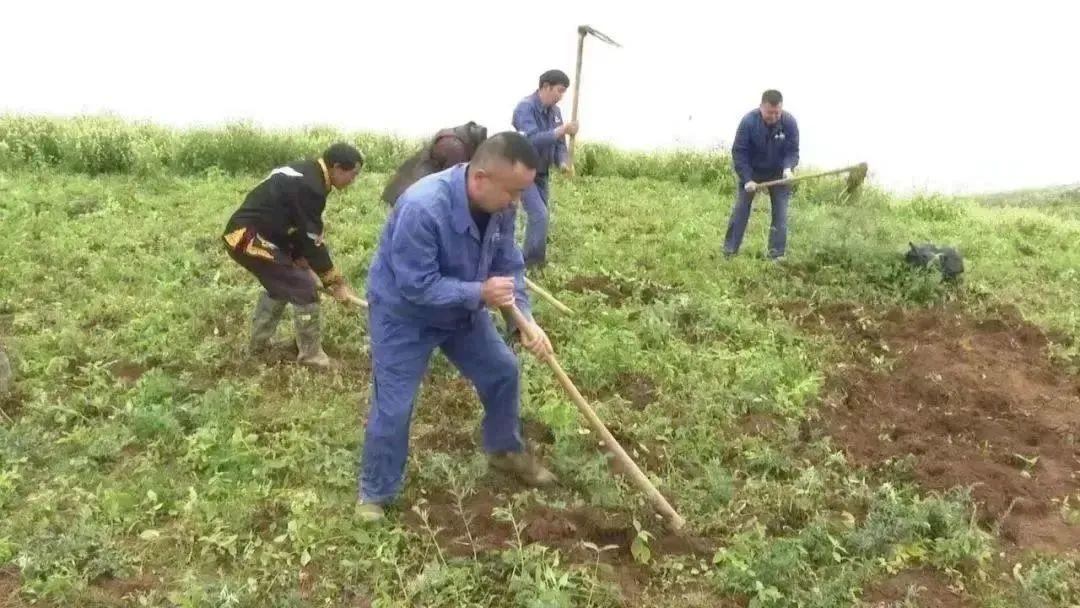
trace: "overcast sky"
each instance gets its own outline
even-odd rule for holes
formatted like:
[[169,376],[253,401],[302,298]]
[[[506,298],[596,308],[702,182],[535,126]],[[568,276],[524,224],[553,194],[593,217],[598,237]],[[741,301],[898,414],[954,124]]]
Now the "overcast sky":
[[[740,116],[755,107],[764,88],[780,88],[802,131],[804,164],[825,168],[867,160],[877,181],[896,190],[986,191],[1080,182],[1080,121],[1073,117],[1080,87],[1078,74],[1080,2],[1038,0],[987,2],[906,0],[899,2],[787,1],[730,3],[666,1],[638,5],[615,1],[479,2],[311,2],[242,1],[100,2],[7,2],[2,9],[0,111],[63,114],[106,112],[173,125],[214,124],[244,118],[266,127],[328,124],[343,128],[422,135],[473,119],[494,131],[508,128],[514,103],[535,89],[537,75],[551,67],[573,74],[577,25],[587,23],[617,39],[626,48],[614,49],[592,38],[586,41],[579,138],[636,149],[729,146]],[[561,105],[569,118],[570,94]]]

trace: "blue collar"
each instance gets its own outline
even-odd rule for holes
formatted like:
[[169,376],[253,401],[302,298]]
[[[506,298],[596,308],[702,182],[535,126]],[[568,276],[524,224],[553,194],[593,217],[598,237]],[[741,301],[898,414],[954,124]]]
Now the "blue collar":
[[787,113],[782,111],[780,119],[778,120],[776,124],[772,125],[767,124],[761,114],[760,109],[755,109],[754,113],[757,123],[770,131],[783,128]]
[[538,91],[532,94],[530,98],[535,109],[543,113],[550,112],[551,108],[544,106],[540,99]]
[[472,230],[477,238],[479,237],[469,206],[466,181],[466,175],[467,163],[460,163],[451,170],[450,181],[451,224],[455,231],[464,234]]

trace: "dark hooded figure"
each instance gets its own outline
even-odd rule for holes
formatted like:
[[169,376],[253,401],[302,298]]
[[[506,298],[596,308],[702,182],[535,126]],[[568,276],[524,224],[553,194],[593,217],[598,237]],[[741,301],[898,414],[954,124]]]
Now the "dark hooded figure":
[[478,147],[487,137],[486,128],[471,121],[459,126],[441,130],[419,151],[401,165],[383,191],[382,198],[386,203],[392,206],[408,187],[423,177],[443,170],[457,164],[469,161]]

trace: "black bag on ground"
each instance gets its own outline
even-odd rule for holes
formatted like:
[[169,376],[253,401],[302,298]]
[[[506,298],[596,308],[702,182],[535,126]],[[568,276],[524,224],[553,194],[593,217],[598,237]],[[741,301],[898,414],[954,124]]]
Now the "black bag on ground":
[[932,243],[925,243],[918,245],[909,242],[910,249],[905,256],[907,263],[915,267],[926,268],[935,263],[939,266],[944,280],[956,280],[964,271],[963,257],[954,247],[939,247]]

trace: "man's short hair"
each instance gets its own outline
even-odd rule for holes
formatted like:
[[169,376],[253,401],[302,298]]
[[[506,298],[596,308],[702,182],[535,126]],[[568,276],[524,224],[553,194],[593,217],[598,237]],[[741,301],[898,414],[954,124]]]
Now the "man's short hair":
[[341,142],[333,144],[323,152],[322,158],[329,168],[338,165],[347,170],[351,170],[357,167],[362,167],[364,162],[364,156],[357,148],[347,143]]
[[570,81],[567,74],[560,70],[548,70],[539,77],[539,88],[542,88],[546,85],[556,86],[561,85],[566,87],[570,87]]
[[783,101],[783,95],[777,90],[771,89],[765,91],[762,95],[761,102],[773,106],[780,105]]
[[513,164],[520,163],[529,169],[536,170],[539,165],[539,158],[535,149],[525,136],[513,131],[504,131],[496,134],[486,139],[477,149],[471,161],[476,166],[482,168],[488,167],[496,159]]

